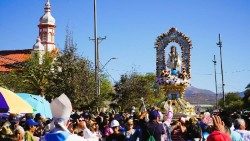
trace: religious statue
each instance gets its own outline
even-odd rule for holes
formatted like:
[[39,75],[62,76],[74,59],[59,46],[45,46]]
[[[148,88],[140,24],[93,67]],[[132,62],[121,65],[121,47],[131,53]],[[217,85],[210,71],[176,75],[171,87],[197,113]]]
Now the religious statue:
[[169,57],[167,61],[167,67],[171,69],[172,70],[176,70],[179,66],[180,68],[181,62],[179,56],[176,50],[176,47],[175,46],[171,46],[171,50],[169,54]]
[[186,89],[190,84],[190,68],[191,68],[190,64],[191,52],[192,44],[188,37],[184,34],[178,31],[174,28],[172,28],[166,33],[164,33],[158,36],[155,44],[156,54],[156,80],[157,86],[159,90],[165,93],[165,101],[164,107],[167,111],[171,111],[168,109],[172,109],[175,115],[181,114],[179,115],[186,115],[190,116],[195,115],[194,105],[192,105],[184,99]]

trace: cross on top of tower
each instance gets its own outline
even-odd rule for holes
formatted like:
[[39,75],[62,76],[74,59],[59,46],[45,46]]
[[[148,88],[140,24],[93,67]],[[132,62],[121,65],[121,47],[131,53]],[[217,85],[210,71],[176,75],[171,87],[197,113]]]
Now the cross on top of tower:
[[44,10],[45,8],[45,12],[50,12],[50,8],[51,8],[49,0],[47,0],[46,4],[45,5],[45,6]]
[[55,25],[55,20],[53,16],[51,14],[51,8],[50,1],[48,0],[47,1],[45,5],[44,10],[45,14],[40,18],[40,24],[46,24]]

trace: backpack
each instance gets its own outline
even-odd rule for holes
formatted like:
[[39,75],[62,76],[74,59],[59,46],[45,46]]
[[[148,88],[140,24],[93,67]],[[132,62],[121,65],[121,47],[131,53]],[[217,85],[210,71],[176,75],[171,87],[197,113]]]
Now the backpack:
[[147,141],[156,141],[153,135],[150,134],[149,139],[148,137]]
[[153,134],[149,134],[151,133],[147,130],[147,131],[149,135],[149,139],[148,137],[147,141],[156,141],[153,135],[155,131],[155,126],[154,129]]
[[156,141],[154,136],[152,135],[150,135],[147,141]]

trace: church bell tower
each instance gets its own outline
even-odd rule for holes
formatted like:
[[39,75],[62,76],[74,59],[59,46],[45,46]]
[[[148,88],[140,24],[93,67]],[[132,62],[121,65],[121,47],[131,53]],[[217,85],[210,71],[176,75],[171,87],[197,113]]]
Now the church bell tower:
[[45,50],[46,51],[50,52],[56,48],[55,45],[55,27],[56,29],[55,21],[54,17],[51,14],[51,8],[50,1],[48,0],[47,1],[44,8],[44,15],[40,18],[40,22],[38,26],[39,28],[39,36],[41,40],[41,44],[44,46]]

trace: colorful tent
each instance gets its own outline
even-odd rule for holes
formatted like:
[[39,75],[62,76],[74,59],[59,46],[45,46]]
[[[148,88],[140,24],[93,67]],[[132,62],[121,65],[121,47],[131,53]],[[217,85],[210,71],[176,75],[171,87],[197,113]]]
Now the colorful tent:
[[34,113],[35,114],[39,113],[43,116],[47,118],[52,118],[52,115],[50,107],[50,103],[42,97],[38,95],[35,95],[27,93],[17,93],[18,97],[19,96],[31,105],[33,109]]
[[23,113],[33,113],[33,109],[32,109],[31,105],[18,96],[13,92],[4,88],[0,87],[0,112],[3,113],[8,113],[6,112],[13,113],[18,113],[16,114]]

